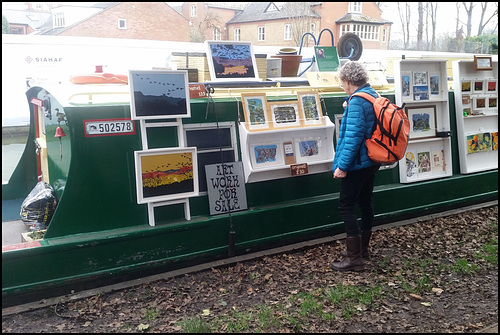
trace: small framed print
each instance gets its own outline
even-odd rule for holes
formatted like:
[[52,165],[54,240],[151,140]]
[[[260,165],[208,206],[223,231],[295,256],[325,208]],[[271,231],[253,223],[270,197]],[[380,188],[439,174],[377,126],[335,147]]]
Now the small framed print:
[[269,109],[271,114],[271,118],[274,129],[283,128],[287,128],[298,127],[301,125],[299,116],[298,105],[298,101],[277,101],[273,102],[268,102]]
[[316,91],[298,91],[297,95],[300,108],[300,116],[303,121],[303,126],[308,126],[323,125],[323,115],[319,95]]
[[464,105],[468,105],[472,102],[471,101],[470,95],[462,95],[462,104]]
[[305,163],[319,160],[323,159],[324,153],[322,149],[321,137],[309,137],[305,138],[296,139],[295,143],[297,155],[297,163]]
[[412,96],[412,79],[411,81],[412,76],[410,71],[405,71],[401,72],[401,79],[402,95],[402,99],[405,101],[411,100]]
[[431,170],[433,174],[444,174],[446,171],[445,153],[443,147],[431,147]]
[[467,93],[471,93],[472,89],[471,91],[472,81],[469,79],[464,79],[462,80],[461,81],[461,91],[462,93],[466,92]]
[[486,108],[486,97],[476,97],[478,98],[474,98],[474,109],[477,110],[481,110]]
[[422,151],[417,151],[417,166],[419,177],[420,177],[424,176],[428,174],[432,174],[431,154],[430,150],[426,150]]
[[497,80],[495,79],[487,79],[486,82],[486,93],[497,93]]
[[244,114],[245,124],[249,131],[255,131],[268,130],[272,128],[272,124],[269,118],[267,107],[267,101],[265,93],[242,93],[241,95]]
[[492,70],[492,57],[490,56],[480,56],[474,55],[474,66],[475,70]]
[[416,101],[429,100],[429,89],[428,85],[419,85],[417,86],[413,86],[413,100]]
[[472,90],[473,88],[473,93],[483,93],[484,91],[484,81],[482,80],[473,80],[473,85]]
[[492,151],[494,151],[498,150],[498,132],[496,131],[491,133],[492,143]]
[[497,109],[497,97],[488,97],[488,109]]
[[415,71],[413,74],[413,85],[428,85],[428,83],[427,72],[425,71],[419,72]]
[[429,75],[430,89],[430,97],[433,98],[439,98],[440,96],[441,87],[440,86],[440,73],[438,72],[434,73],[430,73]]
[[284,163],[283,150],[282,152],[283,144],[281,143],[263,143],[251,145],[250,152],[251,159],[252,165],[254,169],[265,168],[270,166],[283,165]]
[[410,139],[416,139],[427,138],[436,136],[436,106],[421,106],[417,107],[406,107],[406,111],[408,118],[410,122]]

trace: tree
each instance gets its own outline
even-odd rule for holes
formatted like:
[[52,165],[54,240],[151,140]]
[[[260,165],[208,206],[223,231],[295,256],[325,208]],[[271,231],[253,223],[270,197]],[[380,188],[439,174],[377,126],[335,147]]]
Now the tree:
[[3,14],[2,16],[2,34],[10,34],[10,25],[7,19]]
[[423,2],[418,2],[418,16],[417,35],[417,50],[423,50],[423,29],[424,25],[423,21],[424,15]]
[[[311,15],[311,3],[307,2],[288,2],[283,6],[282,11],[287,17],[291,24],[292,30],[292,39],[296,46],[299,46],[303,35],[307,32],[310,32],[311,22],[312,24]],[[310,39],[304,39],[305,42],[303,46],[308,46]]]
[[462,3],[467,15],[467,22],[466,26],[467,28],[467,32],[466,36],[469,37],[471,36],[472,30],[472,13],[474,6],[475,6],[473,2],[469,2],[469,7],[467,7],[467,3],[463,2]]
[[437,2],[435,3],[432,2],[428,3],[428,16],[430,17],[432,26],[431,29],[431,49],[432,51],[436,51],[436,35],[437,15],[438,4]]
[[478,29],[478,36],[482,35],[483,31],[485,27],[494,17],[498,17],[498,4],[496,1],[494,4],[496,7],[496,9],[486,21],[484,23],[484,17],[486,13],[489,2],[481,2],[481,15],[479,24]]
[[[403,6],[401,2],[398,2],[397,7],[402,26],[404,49],[408,49],[409,45],[410,35],[410,3],[406,2],[405,1]],[[404,8],[401,7],[404,6]]]
[[[190,41],[198,43],[204,42],[207,38],[206,37],[207,30],[211,30],[218,29],[222,31],[221,27],[223,26],[222,19],[219,13],[215,11],[211,10],[207,10],[206,14],[203,19],[198,25],[199,26],[191,28],[191,34]],[[214,38],[209,38],[212,39]]]

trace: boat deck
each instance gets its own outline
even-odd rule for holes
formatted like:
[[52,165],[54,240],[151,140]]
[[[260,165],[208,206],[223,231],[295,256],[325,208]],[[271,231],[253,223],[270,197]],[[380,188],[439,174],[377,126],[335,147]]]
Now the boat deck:
[[11,200],[2,200],[2,247],[8,245],[16,244],[22,242],[21,233],[28,232],[29,230],[28,228],[20,218],[20,211],[21,205],[24,199],[15,199]]

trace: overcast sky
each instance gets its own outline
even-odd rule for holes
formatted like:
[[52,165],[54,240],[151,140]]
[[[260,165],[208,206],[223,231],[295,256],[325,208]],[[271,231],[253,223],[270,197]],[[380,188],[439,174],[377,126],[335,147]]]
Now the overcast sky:
[[[439,2],[437,12],[437,17],[438,19],[436,32],[438,36],[441,34],[448,34],[452,37],[455,37],[456,19],[456,6],[457,2]],[[401,22],[397,8],[398,2],[384,2],[382,4],[383,18],[393,22],[392,29],[391,39],[395,39],[402,38],[401,33]],[[473,36],[477,35],[481,11],[481,7],[479,2],[474,2],[475,5],[473,10],[472,31]],[[416,39],[418,15],[417,14],[417,3],[413,2],[411,5],[416,9],[411,12],[416,14],[410,20],[411,25],[410,32],[412,38]],[[462,4],[460,7],[460,19],[464,24],[463,28],[465,34],[466,32],[466,28],[467,16]],[[484,20],[487,20],[496,7],[495,7],[493,2],[488,4],[488,10]],[[490,22],[486,28],[493,28],[498,21],[497,18],[494,23]],[[485,29],[484,33],[487,33],[489,29]]]

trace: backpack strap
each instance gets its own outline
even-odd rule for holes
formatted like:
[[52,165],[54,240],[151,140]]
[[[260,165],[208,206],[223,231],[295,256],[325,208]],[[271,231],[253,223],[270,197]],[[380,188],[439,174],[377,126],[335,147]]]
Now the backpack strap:
[[[348,101],[350,101],[353,96],[358,96],[363,98],[371,102],[372,104],[376,102],[375,101],[376,98],[372,96],[372,95],[365,92],[357,92],[353,94],[352,94]],[[377,97],[380,97],[379,93],[377,91]]]

